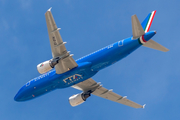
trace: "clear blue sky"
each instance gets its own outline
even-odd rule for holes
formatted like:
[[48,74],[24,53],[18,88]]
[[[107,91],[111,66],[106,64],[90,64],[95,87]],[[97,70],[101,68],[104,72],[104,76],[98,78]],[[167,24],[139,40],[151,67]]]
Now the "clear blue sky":
[[[0,0],[0,57],[1,55],[0,84],[0,120],[89,120],[97,120],[101,119],[116,120],[120,119],[127,120],[159,120],[180,119],[180,103],[179,101],[180,97],[179,93],[180,89],[180,64],[179,48],[180,42],[179,38],[180,18],[180,0],[171,1],[157,0],[119,0],[114,1],[104,0],[97,1],[97,0],[80,1],[70,0],[18,0],[14,1],[6,0]],[[131,15],[136,14],[141,22],[152,10],[157,10],[157,12],[152,25],[151,30],[157,30],[157,34],[153,38],[154,40],[170,49],[170,51],[165,53],[143,47],[140,48],[121,61],[99,72],[93,79],[102,83],[104,87],[111,89],[123,96],[128,96],[128,98],[140,104],[147,104],[145,109],[136,109],[126,106],[94,96],[91,96],[86,102],[79,106],[75,107],[71,107],[68,102],[68,98],[74,94],[80,93],[80,91],[70,88],[57,90],[33,100],[25,102],[15,102],[13,99],[18,90],[29,80],[39,75],[35,66],[44,61],[51,59],[51,53],[44,13],[52,6],[52,12],[58,27],[62,28],[60,30],[63,40],[67,42],[66,47],[74,56],[74,60],[101,48],[107,45],[128,37],[132,35],[131,26]]]

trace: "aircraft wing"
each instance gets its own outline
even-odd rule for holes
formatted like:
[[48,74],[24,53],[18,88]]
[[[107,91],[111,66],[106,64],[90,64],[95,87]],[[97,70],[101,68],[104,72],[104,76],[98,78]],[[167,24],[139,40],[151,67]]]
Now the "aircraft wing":
[[86,80],[77,84],[72,86],[73,88],[84,91],[84,92],[88,91],[92,91],[92,94],[106,99],[116,102],[129,106],[135,108],[144,108],[145,106],[144,104],[143,106],[136,103],[132,101],[127,99],[126,96],[124,97],[113,92],[111,91],[113,90],[109,90],[103,87],[101,86],[103,85],[99,85],[101,84],[96,82],[91,78],[90,78]]
[[58,58],[59,56],[60,60],[59,60],[57,65],[55,65],[56,73],[59,74],[63,73],[73,68],[78,66],[74,59],[72,58],[73,54],[70,55],[68,50],[67,52],[65,45],[63,45],[67,42],[63,42],[63,41],[59,32],[60,28],[57,28],[57,27],[51,12],[51,7],[45,14],[46,21],[48,30],[49,37],[51,48],[53,58]]

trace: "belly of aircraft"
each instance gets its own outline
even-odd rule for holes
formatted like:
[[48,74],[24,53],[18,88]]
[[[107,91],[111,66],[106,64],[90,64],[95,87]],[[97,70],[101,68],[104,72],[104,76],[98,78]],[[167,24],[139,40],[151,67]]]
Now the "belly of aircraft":
[[[49,78],[43,78],[39,80],[35,79],[30,81],[23,86],[19,91],[15,97],[14,99],[17,101],[24,101],[32,99],[52,91],[56,89],[69,87],[85,80],[91,77],[97,73],[97,71],[92,71],[89,66],[89,63],[85,63],[87,64],[79,65],[79,68],[75,69],[72,70],[68,72],[61,75],[54,73],[49,73],[54,75],[50,76],[46,76]],[[85,66],[87,67],[82,67]]]

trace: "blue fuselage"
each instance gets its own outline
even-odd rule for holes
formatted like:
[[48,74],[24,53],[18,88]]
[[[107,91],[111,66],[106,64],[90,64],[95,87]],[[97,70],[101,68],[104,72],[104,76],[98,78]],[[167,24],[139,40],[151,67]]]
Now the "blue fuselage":
[[141,46],[141,45],[138,39],[134,40],[133,41],[131,36],[130,38],[125,39],[112,44],[92,53],[85,56],[77,60],[76,61],[78,65],[78,67],[74,68],[69,71],[62,74],[56,74],[56,73],[55,69],[52,69],[52,70],[33,79],[27,82],[19,91],[16,95],[14,99],[17,101],[24,101],[32,99],[49,92],[58,88],[62,88],[69,87],[85,80],[92,77],[93,76],[100,70],[108,66],[109,66],[125,57],[135,50],[139,47]]

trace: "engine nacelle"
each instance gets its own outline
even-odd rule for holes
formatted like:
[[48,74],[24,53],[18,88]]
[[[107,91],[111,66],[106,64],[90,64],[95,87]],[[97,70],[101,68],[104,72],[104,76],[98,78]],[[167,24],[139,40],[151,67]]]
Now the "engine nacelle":
[[44,62],[43,62],[37,65],[37,69],[40,74],[46,73],[47,72],[51,70],[52,68],[50,65],[50,61],[49,60]]
[[73,105],[73,107],[81,104],[86,101],[86,99],[90,96],[91,96],[90,92],[85,92],[87,93],[82,93],[74,95],[69,98],[69,102],[72,107]]
[[60,59],[59,57],[55,58],[54,58],[50,60],[44,62],[37,65],[37,69],[40,74],[41,74],[45,73],[49,71],[53,68],[54,68],[56,64],[57,64]]

